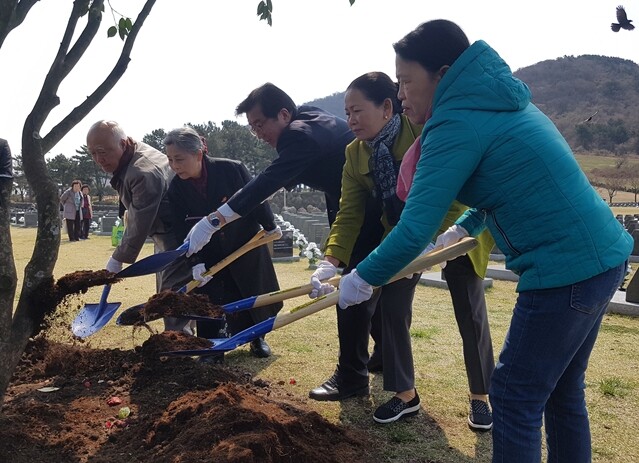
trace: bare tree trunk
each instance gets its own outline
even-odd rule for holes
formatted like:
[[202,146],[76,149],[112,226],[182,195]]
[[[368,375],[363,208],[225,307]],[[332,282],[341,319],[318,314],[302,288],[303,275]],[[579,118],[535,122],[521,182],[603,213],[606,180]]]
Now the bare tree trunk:
[[7,365],[6,360],[1,354],[2,352],[9,351],[13,306],[17,281],[17,277],[15,265],[12,252],[12,246],[10,230],[10,197],[13,181],[11,178],[0,178],[0,364]]
[[[0,307],[0,366],[0,401],[1,405],[13,372],[30,338],[37,333],[45,316],[56,308],[43,305],[40,295],[53,287],[53,271],[58,256],[61,228],[59,214],[59,200],[57,186],[50,176],[43,156],[49,151],[103,99],[124,74],[130,60],[130,53],[138,33],[156,0],[147,0],[140,12],[123,45],[121,54],[113,69],[92,94],[76,107],[45,135],[41,137],[40,132],[51,111],[59,104],[58,87],[81,58],[96,35],[102,18],[104,0],[75,0],[60,46],[33,109],[25,121],[22,136],[23,170],[35,196],[38,213],[38,232],[32,257],[25,269],[24,279],[18,304],[12,319],[12,302]],[[10,241],[0,251],[0,269],[8,266],[9,255],[13,265],[12,247]],[[88,13],[87,24],[72,45],[78,20]],[[0,45],[2,38],[2,17],[0,13]],[[16,280],[14,266],[13,271],[13,294]],[[7,239],[8,233],[0,239]]]

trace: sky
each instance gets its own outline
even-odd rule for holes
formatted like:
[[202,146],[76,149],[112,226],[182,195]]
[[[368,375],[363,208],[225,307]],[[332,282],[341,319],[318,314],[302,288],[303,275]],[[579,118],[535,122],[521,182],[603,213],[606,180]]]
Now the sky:
[[[70,156],[86,142],[86,133],[91,124],[100,119],[117,120],[130,137],[140,140],[153,130],[161,128],[167,131],[191,123],[221,122],[228,119],[245,124],[245,119],[234,115],[235,107],[256,87],[269,81],[283,89],[299,104],[344,90],[353,79],[368,71],[382,71],[394,77],[394,53],[392,45],[421,23],[433,19],[449,19],[460,25],[471,41],[486,40],[514,70],[545,60],[587,54],[619,57],[639,63],[639,0],[626,0],[624,5],[630,19],[636,19],[637,30],[614,33],[610,30],[619,0],[542,0],[528,1],[496,0],[356,0],[352,7],[347,0],[273,0],[273,26],[258,20],[256,13],[258,0],[158,0],[135,42],[127,72],[100,104],[52,149],[50,155],[64,154]],[[72,0],[42,0],[34,6],[23,24],[10,33],[0,51],[0,137],[8,139],[14,154],[20,154],[22,125],[34,104],[62,36],[72,4]],[[119,38],[107,39],[106,31],[114,22],[107,5],[100,32],[85,55],[58,90],[60,105],[51,112],[40,134],[45,134],[99,85],[117,61],[122,43]],[[110,0],[113,9],[135,20],[143,0]]]

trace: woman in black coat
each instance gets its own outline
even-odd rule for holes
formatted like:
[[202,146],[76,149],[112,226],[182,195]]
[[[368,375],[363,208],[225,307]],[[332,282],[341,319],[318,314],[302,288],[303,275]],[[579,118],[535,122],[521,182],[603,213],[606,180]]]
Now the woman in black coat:
[[[177,240],[184,240],[192,226],[211,211],[217,208],[250,181],[251,177],[245,166],[238,161],[208,157],[205,143],[193,128],[185,127],[172,130],[164,140],[170,167],[176,174],[169,186],[168,195],[173,213],[173,224]],[[268,203],[264,202],[247,216],[231,224],[215,235],[201,251],[189,258],[193,269],[193,277],[203,283],[194,291],[208,295],[211,302],[220,305],[256,295],[279,290],[276,274],[267,247],[261,246],[244,254],[211,278],[201,276],[202,273],[249,241],[263,227],[267,232],[276,230],[273,215]],[[261,308],[247,310],[226,316],[227,327],[231,335],[277,314],[282,306],[282,302]],[[199,337],[213,338],[218,337],[219,326],[211,322],[197,322],[197,333]],[[258,357],[268,357],[271,350],[262,337],[251,342],[250,351]]]

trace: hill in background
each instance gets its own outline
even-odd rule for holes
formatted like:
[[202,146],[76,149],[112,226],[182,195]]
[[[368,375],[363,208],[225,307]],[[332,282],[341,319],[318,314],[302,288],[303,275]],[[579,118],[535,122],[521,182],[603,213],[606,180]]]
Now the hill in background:
[[[606,154],[639,154],[639,65],[629,60],[618,58],[593,55],[584,55],[577,57],[569,56],[540,62],[534,65],[519,69],[514,74],[528,85],[532,92],[534,103],[552,119],[575,152],[585,151]],[[344,92],[338,92],[331,95],[305,103],[317,106],[341,117],[345,117],[344,108]]]

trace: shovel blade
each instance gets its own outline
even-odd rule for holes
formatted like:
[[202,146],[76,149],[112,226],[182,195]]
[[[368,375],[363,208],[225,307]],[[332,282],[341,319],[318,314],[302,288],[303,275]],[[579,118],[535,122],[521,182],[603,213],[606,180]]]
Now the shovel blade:
[[114,303],[107,303],[101,307],[101,304],[86,304],[80,312],[72,322],[72,331],[74,335],[83,338],[87,337],[95,333],[108,323],[120,306],[120,302]]
[[220,352],[224,352],[233,350],[241,345],[237,343],[237,340],[233,338],[224,338],[208,339],[213,343],[212,347],[204,349],[198,349],[175,351],[161,352],[159,356],[169,356],[173,357],[182,356],[203,356],[212,355]]
[[136,323],[144,321],[142,313],[145,303],[143,303],[131,307],[126,309],[120,314],[116,320],[116,325],[123,326],[131,326]]
[[177,259],[185,255],[188,250],[188,244],[186,243],[176,249],[157,253],[142,259],[127,267],[116,274],[117,278],[123,278],[141,276],[159,272],[175,261]]
[[201,349],[177,351],[172,351],[160,353],[160,356],[196,356],[211,355],[218,352],[224,352],[233,350],[242,345],[248,343],[273,330],[276,317],[272,317],[256,324],[229,338],[208,339],[213,343],[212,347],[205,349]]

